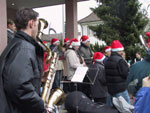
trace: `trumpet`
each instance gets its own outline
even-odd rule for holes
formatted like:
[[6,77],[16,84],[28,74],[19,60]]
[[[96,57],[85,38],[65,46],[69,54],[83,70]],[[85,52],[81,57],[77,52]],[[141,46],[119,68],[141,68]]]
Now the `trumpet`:
[[[47,53],[46,62],[46,64],[50,64],[49,68],[48,69],[48,73],[45,84],[43,88],[42,95],[41,97],[44,102],[45,104],[46,102],[46,105],[49,111],[51,112],[56,108],[53,106],[58,105],[58,104],[62,99],[64,102],[64,96],[65,98],[63,90],[59,88],[55,89],[54,90],[52,93],[52,87],[55,76],[55,71],[57,70],[55,70],[58,59],[58,57],[57,53],[51,51],[49,47],[47,47],[40,38],[44,33],[42,31],[47,28],[48,24],[48,22],[44,19],[39,19],[39,24],[38,28],[39,28],[38,36],[37,38],[40,44],[44,46]],[[41,25],[44,24],[43,26]],[[63,103],[62,101],[61,103]]]

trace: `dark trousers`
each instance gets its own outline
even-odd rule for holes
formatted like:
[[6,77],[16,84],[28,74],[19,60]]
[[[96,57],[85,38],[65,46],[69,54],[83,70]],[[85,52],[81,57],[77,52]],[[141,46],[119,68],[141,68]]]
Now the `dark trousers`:
[[60,88],[60,81],[62,80],[63,70],[57,70],[55,74],[55,76],[53,84],[53,89],[58,88]]

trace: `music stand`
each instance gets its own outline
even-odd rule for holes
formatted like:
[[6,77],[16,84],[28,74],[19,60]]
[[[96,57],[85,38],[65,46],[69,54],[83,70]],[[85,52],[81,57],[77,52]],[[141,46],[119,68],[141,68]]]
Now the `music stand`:
[[[79,90],[78,89],[78,83],[86,84],[91,85],[93,85],[94,84],[96,79],[98,75],[99,69],[98,68],[94,68],[82,67],[78,67],[75,72],[75,74],[74,74],[72,79],[70,80],[72,81],[63,81],[60,83],[74,83],[75,87],[75,91]],[[95,70],[93,71],[92,72],[92,75],[96,75],[94,77],[88,74],[91,74],[91,73],[88,73],[92,70]],[[76,106],[76,113],[78,113],[78,110],[79,106]],[[88,81],[84,81],[84,78],[87,77]],[[78,99],[77,94],[75,98]]]

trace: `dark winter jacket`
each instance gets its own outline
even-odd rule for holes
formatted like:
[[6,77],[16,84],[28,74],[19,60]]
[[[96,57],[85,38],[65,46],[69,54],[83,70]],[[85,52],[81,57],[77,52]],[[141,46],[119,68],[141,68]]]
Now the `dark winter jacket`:
[[107,55],[103,61],[104,65],[105,64],[109,57]]
[[93,53],[92,52],[90,48],[90,47],[87,46],[82,43],[81,42],[81,47],[80,45],[78,52],[79,50],[80,55],[84,58],[85,63],[89,66],[92,62]]
[[25,33],[21,31],[18,31],[15,36],[5,49],[0,58],[0,86],[0,112],[3,113],[46,113],[46,109],[45,109],[43,100],[40,98],[39,93],[40,95],[41,78],[43,67],[43,50],[34,39]]
[[132,65],[129,71],[129,73],[127,79],[127,85],[129,85],[129,83],[130,83],[136,79],[138,79],[138,83],[136,87],[136,90],[133,95],[136,95],[136,93],[142,86],[142,79],[149,75],[150,73],[150,52],[149,50],[146,54],[146,55],[145,59],[136,63]]
[[[89,84],[90,83],[92,84],[87,88],[89,88],[91,96],[91,98],[105,98],[107,95],[107,89],[105,76],[105,72],[104,65],[101,63],[96,61],[96,62],[89,67],[89,70],[87,74],[89,80]],[[90,96],[90,95],[89,95],[87,94],[89,98]]]
[[106,79],[108,88],[108,92],[112,95],[114,95],[118,93],[122,92],[126,90],[126,80],[128,73],[128,65],[122,57],[121,55],[116,52],[112,52],[111,56],[108,59],[105,64]]

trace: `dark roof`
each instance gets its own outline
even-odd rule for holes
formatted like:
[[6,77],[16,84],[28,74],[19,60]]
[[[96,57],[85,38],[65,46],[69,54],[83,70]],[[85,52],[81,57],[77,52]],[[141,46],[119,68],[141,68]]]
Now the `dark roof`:
[[95,13],[91,13],[91,14],[84,18],[78,21],[78,23],[82,23],[89,22],[101,21],[101,20]]

